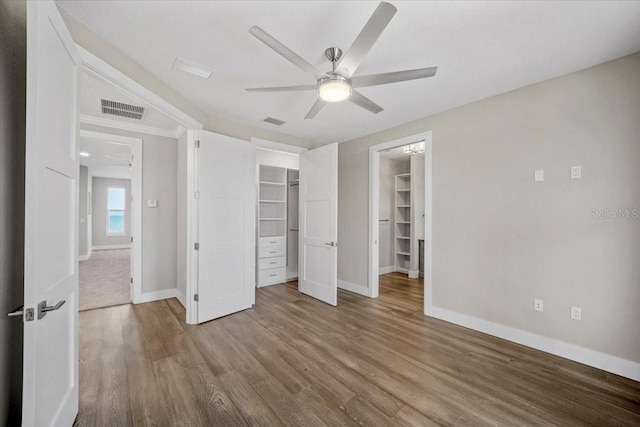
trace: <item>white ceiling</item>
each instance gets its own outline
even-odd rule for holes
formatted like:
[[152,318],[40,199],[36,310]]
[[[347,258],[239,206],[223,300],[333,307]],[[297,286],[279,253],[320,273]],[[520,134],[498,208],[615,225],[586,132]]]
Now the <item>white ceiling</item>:
[[[149,126],[167,131],[174,132],[178,123],[141,101],[128,96],[125,92],[111,84],[104,81],[86,72],[81,72],[81,79],[80,95],[81,99],[81,114],[111,120],[117,120],[126,123],[137,125]],[[145,112],[141,120],[134,119],[101,113],[101,99],[105,99],[133,105],[145,107]]]
[[80,141],[80,152],[88,153],[89,157],[80,156],[80,164],[89,168],[91,172],[92,176],[101,177],[127,179],[131,179],[131,173],[128,164],[131,160],[131,149],[129,146],[120,144],[81,138]]
[[[361,89],[362,93],[386,109],[374,115],[350,103],[327,105],[313,121],[303,119],[316,98],[313,92],[257,94],[244,92],[245,87],[313,84],[314,80],[247,33],[251,26],[258,25],[320,69],[329,70],[330,64],[323,56],[324,48],[335,46],[347,50],[379,2],[364,1],[295,1],[216,2],[168,1],[109,2],[105,1],[57,1],[60,5],[130,57],[188,98],[206,113],[310,139],[322,143],[348,140],[491,96],[611,60],[640,50],[640,2],[551,2],[412,2],[395,1],[398,12],[356,73],[362,75],[438,65],[439,69],[435,78]],[[209,80],[172,71],[171,66],[178,55],[216,70]],[[267,115],[288,122],[278,127],[261,122]]]

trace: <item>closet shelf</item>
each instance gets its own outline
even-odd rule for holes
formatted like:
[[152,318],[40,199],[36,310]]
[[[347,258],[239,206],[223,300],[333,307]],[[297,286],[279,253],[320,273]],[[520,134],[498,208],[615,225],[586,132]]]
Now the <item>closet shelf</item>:
[[410,237],[400,236],[396,236],[397,239],[410,240]]
[[286,184],[282,182],[278,182],[264,181],[259,181],[259,184],[264,185],[282,186],[285,186]]
[[410,256],[410,253],[406,252],[396,252],[397,255],[406,256]]
[[258,220],[263,221],[285,221],[285,218],[261,218]]
[[411,224],[411,222],[409,221],[396,221],[397,224]]
[[265,199],[263,200],[259,200],[260,203],[285,203],[285,201],[283,200],[271,200]]
[[395,191],[402,192],[409,192],[412,190],[408,189],[398,189]]
[[397,208],[409,208],[412,206],[409,204],[405,205],[396,205]]

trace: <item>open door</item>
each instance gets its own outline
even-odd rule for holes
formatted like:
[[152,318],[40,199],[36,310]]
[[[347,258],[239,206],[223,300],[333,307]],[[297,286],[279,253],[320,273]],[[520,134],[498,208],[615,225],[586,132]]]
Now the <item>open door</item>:
[[199,178],[197,264],[198,262],[197,293],[197,322],[201,323],[250,308],[254,302],[255,284],[255,147],[248,142],[202,130],[199,148],[197,150]]
[[27,3],[27,99],[25,196],[24,313],[23,426],[72,426],[78,411],[78,262],[77,258],[78,226],[78,202],[77,118],[78,70],[79,60],[74,43],[53,1],[36,1]]
[[337,209],[338,147],[336,143],[302,153],[300,157],[299,201],[300,210],[299,215],[299,291],[332,305],[337,306]]

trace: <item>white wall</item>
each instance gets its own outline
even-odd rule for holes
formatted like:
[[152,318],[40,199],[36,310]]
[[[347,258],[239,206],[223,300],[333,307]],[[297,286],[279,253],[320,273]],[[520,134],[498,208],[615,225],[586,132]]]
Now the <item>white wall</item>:
[[256,151],[256,164],[260,164],[280,167],[298,170],[300,162],[299,155],[288,153],[268,150],[257,148]]
[[[91,233],[93,245],[92,249],[99,249],[102,247],[130,245],[131,231],[131,180],[96,177],[92,177],[92,224]],[[107,235],[107,189],[110,187],[125,188],[125,230],[124,235],[113,236]]]
[[[339,150],[339,279],[367,287],[368,207],[368,148],[372,145],[431,130],[433,134],[433,304],[439,309],[556,340],[631,361],[640,362],[640,262],[640,219],[633,217],[633,209],[640,209],[640,53],[457,108],[437,115],[341,144]],[[596,218],[606,210],[630,209],[630,217]],[[582,180],[569,180],[570,166],[582,165]],[[569,315],[572,304],[582,308],[582,321],[571,320]],[[545,310],[542,314],[532,310],[533,298],[543,298]],[[545,182],[534,183],[533,174],[536,169],[545,169]]]
[[176,278],[177,288],[182,297],[186,296],[187,266],[187,204],[188,200],[187,185],[187,151],[188,147],[187,136],[187,132],[183,132],[182,136],[178,140],[177,147],[177,228],[176,253],[177,257]]
[[[157,136],[91,125],[82,124],[80,129],[143,139],[142,155],[143,161],[142,186],[142,294],[176,288],[177,238],[177,139]],[[158,208],[147,208],[147,201],[151,199],[158,200]]]
[[88,227],[88,207],[89,203],[88,194],[89,193],[88,186],[89,188],[88,182],[89,178],[88,167],[84,166],[80,166],[79,169],[79,227],[79,234],[78,255],[82,258],[86,258],[89,252],[88,237],[91,234]]

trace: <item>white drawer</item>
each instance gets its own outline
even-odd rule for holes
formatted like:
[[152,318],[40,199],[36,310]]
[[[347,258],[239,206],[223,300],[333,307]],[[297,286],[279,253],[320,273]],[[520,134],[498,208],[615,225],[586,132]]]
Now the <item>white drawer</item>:
[[284,256],[279,257],[265,258],[258,260],[258,270],[272,269],[286,266],[286,261]]
[[258,253],[258,258],[263,259],[261,258],[277,257],[281,257],[285,256],[286,250],[285,244],[280,246],[274,246],[260,247]]
[[265,284],[281,283],[286,281],[286,267],[281,267],[272,269],[262,270],[258,272],[258,285]]
[[258,246],[261,248],[273,247],[284,246],[286,243],[286,238],[283,236],[279,237],[271,237],[259,238]]

